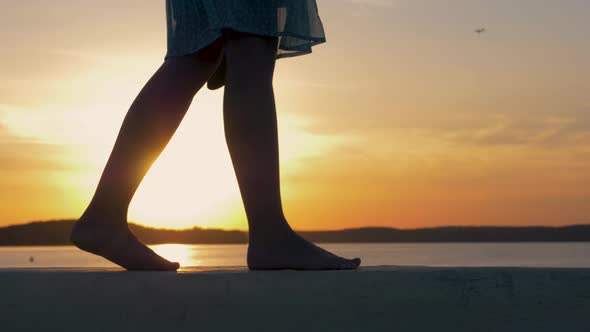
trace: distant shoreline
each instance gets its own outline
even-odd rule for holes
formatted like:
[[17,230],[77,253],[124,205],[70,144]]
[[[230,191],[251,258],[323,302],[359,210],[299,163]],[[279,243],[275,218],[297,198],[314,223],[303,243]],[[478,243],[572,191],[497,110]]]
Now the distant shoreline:
[[[539,226],[514,227],[510,226],[452,226],[412,229],[401,229],[378,227],[374,227],[328,231],[299,231],[302,236],[314,242],[321,243],[450,243],[519,242],[590,242],[590,224],[557,227]],[[131,231],[146,244],[165,244],[169,243],[186,244],[247,244],[249,235],[245,231],[195,228],[182,230],[162,229],[151,228],[135,224],[130,224]],[[55,220],[51,221],[30,222],[26,224],[9,226],[0,228],[0,246],[62,246],[71,245],[69,238],[69,232],[75,220]]]

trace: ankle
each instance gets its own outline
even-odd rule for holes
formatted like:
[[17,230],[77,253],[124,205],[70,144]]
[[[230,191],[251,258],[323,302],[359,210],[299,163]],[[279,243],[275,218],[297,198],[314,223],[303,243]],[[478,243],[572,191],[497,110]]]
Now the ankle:
[[116,226],[127,225],[127,210],[116,208],[112,206],[102,206],[95,204],[91,203],[86,209],[80,218],[80,221],[84,223],[100,223],[105,225],[111,225]]
[[263,244],[263,245],[271,243],[280,242],[292,236],[294,232],[286,220],[285,221],[269,223],[263,224],[256,223],[250,226],[249,231],[249,244]]

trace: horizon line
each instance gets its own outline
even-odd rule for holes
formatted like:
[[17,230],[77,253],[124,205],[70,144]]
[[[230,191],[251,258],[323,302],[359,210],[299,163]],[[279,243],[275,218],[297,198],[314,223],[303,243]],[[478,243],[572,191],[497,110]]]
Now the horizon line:
[[[590,226],[590,220],[589,223],[575,224],[570,224],[557,226],[541,225],[524,225],[520,226],[510,225],[446,225],[425,227],[409,228],[400,228],[389,226],[366,226],[337,229],[309,230],[297,229],[296,232],[338,232],[354,230],[371,229],[386,229],[404,231],[409,231],[433,229],[452,228],[555,228],[567,228],[585,226]],[[129,221],[128,224],[149,229],[165,231],[188,231],[196,229],[216,231],[237,232],[248,232],[248,229],[229,229],[209,227],[194,226],[190,228],[176,228],[156,227],[144,225],[136,221]],[[24,226],[39,223],[62,222],[75,222],[79,219],[57,219],[37,220],[14,224],[0,226],[0,229],[12,227]]]

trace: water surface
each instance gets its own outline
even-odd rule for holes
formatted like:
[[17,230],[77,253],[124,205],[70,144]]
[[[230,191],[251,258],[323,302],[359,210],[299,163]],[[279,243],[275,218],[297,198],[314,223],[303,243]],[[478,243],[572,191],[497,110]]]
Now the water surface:
[[[339,244],[323,244],[325,248],[346,257],[362,257],[364,266],[396,265],[401,266],[511,266],[534,267],[590,267],[590,243],[569,243],[409,243],[357,244],[353,243]],[[53,246],[49,247],[0,247],[0,268],[13,268],[36,267],[40,268],[73,267],[114,267],[115,265],[99,257],[83,252],[72,246]],[[185,267],[192,266],[221,267],[226,266],[245,266],[246,245],[198,245],[166,244],[150,246],[154,250],[168,259],[178,261]]]

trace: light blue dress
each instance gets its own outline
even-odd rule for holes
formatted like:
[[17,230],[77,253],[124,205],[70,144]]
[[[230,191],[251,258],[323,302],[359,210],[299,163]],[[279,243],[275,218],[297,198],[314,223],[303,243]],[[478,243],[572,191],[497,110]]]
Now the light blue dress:
[[167,56],[179,56],[194,53],[213,42],[222,35],[222,29],[229,29],[263,35],[279,37],[277,59],[281,58],[301,55],[311,53],[312,46],[326,42],[323,26],[318,13],[317,5],[315,0],[166,0],[168,47]]

